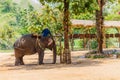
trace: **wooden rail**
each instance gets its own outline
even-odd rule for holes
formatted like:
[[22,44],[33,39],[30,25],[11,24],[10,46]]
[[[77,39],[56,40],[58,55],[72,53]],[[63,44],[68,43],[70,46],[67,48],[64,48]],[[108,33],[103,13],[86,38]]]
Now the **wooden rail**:
[[[69,37],[70,39],[75,38],[82,38],[80,39],[87,38],[96,38],[98,36],[95,34],[73,34],[72,36],[72,33]],[[119,38],[120,36],[120,34],[116,33],[118,34],[105,34],[105,37],[108,38]]]

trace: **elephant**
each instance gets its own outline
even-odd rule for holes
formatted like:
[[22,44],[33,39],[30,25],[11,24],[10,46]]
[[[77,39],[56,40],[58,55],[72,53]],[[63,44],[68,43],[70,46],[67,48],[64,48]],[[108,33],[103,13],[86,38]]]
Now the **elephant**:
[[31,55],[37,53],[38,53],[38,64],[43,64],[44,54],[45,49],[47,48],[53,51],[53,64],[57,63],[56,62],[56,48],[55,39],[54,41],[53,36],[49,36],[45,37],[38,35],[31,34],[28,34],[24,35],[15,41],[14,45],[13,46],[15,54],[15,64],[16,66],[20,65],[24,65],[23,57],[26,55]]

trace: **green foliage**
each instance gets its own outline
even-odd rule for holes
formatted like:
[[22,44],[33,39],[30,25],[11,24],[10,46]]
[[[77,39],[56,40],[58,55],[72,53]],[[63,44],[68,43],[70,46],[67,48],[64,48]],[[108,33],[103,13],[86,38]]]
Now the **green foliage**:
[[63,0],[38,0],[43,4],[47,3],[45,2],[50,3],[54,3],[63,2]]
[[120,9],[119,11],[120,7],[120,2],[119,4],[117,0],[113,0],[112,2],[108,1],[105,6],[104,13],[105,19],[108,20],[120,20],[120,13],[119,15]]
[[18,8],[20,7],[16,6],[17,4],[14,3],[10,0],[3,0],[5,1],[1,0],[0,1],[0,49],[12,49],[13,45],[13,44],[16,39],[17,38],[21,35],[21,31],[22,31],[25,29],[22,30],[22,28],[18,27],[22,25],[18,25],[18,21],[16,21],[17,19],[18,13],[20,12]]
[[109,28],[105,29],[105,32],[108,34],[114,34],[118,33],[118,32],[117,28]]
[[27,29],[28,32],[33,33],[40,33],[38,34],[42,33],[39,31],[42,31],[41,27],[42,28],[41,26],[37,26],[31,25],[33,26],[29,26]]
[[[26,0],[26,3],[24,3],[24,0],[21,0],[20,3],[15,3],[11,0],[0,0],[0,49],[11,49],[14,42],[19,36],[29,33],[38,33],[40,34],[43,29],[47,27],[48,28],[50,29],[53,34],[63,34],[64,29],[63,28],[63,0],[39,0],[43,5],[44,7],[41,8],[42,10],[37,11],[33,5],[31,5],[29,0]],[[98,7],[96,0],[70,0],[70,8],[69,6],[70,12],[70,18],[79,19],[95,19],[94,14],[95,16],[95,10],[99,8]],[[114,2],[110,3],[109,3],[107,7],[104,10],[105,19],[110,20],[118,20],[120,19],[120,15],[118,13],[120,8],[119,3],[115,2],[117,1],[111,0]],[[87,29],[81,28],[83,29],[77,30],[73,33],[84,33],[89,31],[94,34],[96,31],[96,29]],[[92,48],[95,48],[97,44],[94,42],[90,43],[93,45]],[[77,42],[75,44],[83,45],[83,42],[81,41]],[[107,33],[114,32],[116,32],[113,30],[107,30]],[[111,10],[110,12],[108,11]],[[116,5],[114,5],[115,3]],[[81,45],[80,47],[82,47]],[[111,6],[113,7],[110,7]]]
[[94,15],[96,14],[92,14],[89,12],[86,13],[81,13],[80,15],[76,15],[74,14],[73,13],[72,18],[77,19],[86,20],[87,19],[88,20],[93,19],[91,20],[95,19]]
[[20,10],[17,14],[16,16],[16,20],[18,24],[16,25],[20,26],[23,26],[24,27],[28,25],[27,18],[28,20],[27,15],[27,10],[25,8],[24,10]]
[[[95,10],[99,9],[98,8],[98,5],[96,1],[97,0],[69,0],[70,2],[69,11],[70,9],[70,14],[71,16],[69,17],[76,19],[91,19],[92,18],[93,19],[95,14]],[[59,9],[63,11],[63,0],[39,0],[42,4],[43,2],[43,5],[48,3],[53,5],[52,6],[53,8],[53,6],[58,8]]]
[[72,0],[70,4],[70,6],[71,18],[78,19],[84,19],[82,20],[87,19],[95,19],[95,12],[98,8],[98,4],[97,4],[96,0],[74,0],[76,1]]
[[95,28],[90,28],[89,31],[89,33],[94,34],[96,34],[96,28],[94,27]]
[[[80,15],[82,13],[91,12],[89,13],[94,13],[96,9],[97,10],[98,9],[98,5],[96,1],[97,0],[71,0],[70,7],[71,5],[70,9],[72,10],[72,14],[73,13],[76,15]],[[78,8],[77,9],[77,7],[78,7]]]
[[42,13],[38,12],[35,11],[31,12],[29,16],[30,16],[29,19],[30,24],[28,26],[28,32],[31,32],[29,33],[34,32],[32,33],[36,32],[34,33],[38,32],[36,33],[41,33],[42,30],[47,27],[48,28],[50,29],[52,33],[57,34],[58,32],[62,33],[62,18],[58,16],[61,16],[61,11],[60,13],[59,9],[55,8],[52,9],[52,7],[51,9],[49,5],[45,5],[47,6],[44,6]]
[[62,17],[58,17],[61,16],[62,16],[62,12],[58,9],[55,7],[49,7],[51,6],[47,4],[45,5],[44,6],[44,7],[42,11],[39,11],[35,10],[33,6],[28,3],[27,5],[24,5],[28,7],[24,8],[26,7],[22,7],[20,6],[24,4],[24,3],[20,5],[11,1],[12,0],[0,0],[0,23],[1,21],[0,26],[1,29],[0,34],[1,32],[0,41],[1,41],[0,46],[1,46],[0,49],[11,49],[14,42],[18,36],[23,35],[29,33],[38,33],[40,34],[43,29],[47,27],[48,28],[52,31],[51,32],[55,34],[62,33]]
[[63,49],[63,46],[59,46],[61,45],[57,46],[57,55],[60,55],[63,51],[64,47]]
[[116,14],[118,15],[111,14],[113,15],[108,15],[106,18],[106,20],[118,20],[116,21],[120,20],[120,15]]
[[0,12],[0,49],[11,49],[16,37],[18,36],[16,32],[15,33],[16,28],[11,25],[13,25],[15,20],[14,14],[13,11],[14,13],[13,8],[15,7],[11,6],[15,4],[12,4],[10,0],[5,0],[7,1],[0,1],[1,2],[0,5],[1,9],[0,10],[1,14]]
[[83,48],[84,42],[83,44],[83,39],[74,39],[74,48],[75,50],[79,50],[79,49]]
[[96,40],[92,40],[91,43],[91,47],[90,45],[91,49],[96,49],[98,45],[97,41]]
[[11,12],[12,11],[12,7],[11,2],[10,0],[4,0],[6,1],[0,0],[1,5],[0,3],[1,8],[1,12],[6,13],[7,12]]
[[13,27],[8,25],[4,25],[4,27],[1,27],[0,32],[0,41],[1,41],[0,45],[0,49],[11,49],[15,40],[15,39],[18,35],[19,34],[14,31],[17,30]]

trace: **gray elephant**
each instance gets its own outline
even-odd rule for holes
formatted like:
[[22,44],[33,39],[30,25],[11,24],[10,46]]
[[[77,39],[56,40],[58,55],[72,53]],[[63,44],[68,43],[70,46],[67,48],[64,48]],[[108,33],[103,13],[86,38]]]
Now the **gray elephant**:
[[53,64],[57,63],[56,62],[56,45],[54,40],[52,36],[43,37],[38,35],[31,34],[27,34],[25,35],[20,38],[15,42],[13,48],[14,46],[15,56],[16,59],[15,60],[15,65],[24,65],[23,59],[24,55],[29,55],[33,54],[38,53],[38,60],[39,64],[43,64],[44,52],[45,48],[47,48],[53,51]]

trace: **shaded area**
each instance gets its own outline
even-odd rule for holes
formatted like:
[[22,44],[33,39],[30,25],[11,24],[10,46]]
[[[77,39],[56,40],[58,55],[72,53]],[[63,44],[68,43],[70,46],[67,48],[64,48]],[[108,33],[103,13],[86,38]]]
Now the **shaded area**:
[[1,66],[0,67],[6,67],[8,71],[9,70],[35,70],[48,69],[61,68],[65,67],[63,68],[68,67],[79,67],[92,66],[97,66],[101,63],[103,62],[99,61],[94,61],[90,60],[89,63],[87,60],[83,60],[83,61],[74,62],[71,64],[58,64],[60,63],[54,64],[46,63],[42,65],[35,64],[34,62],[30,64],[26,64],[21,66],[15,66],[12,64],[4,64]]
[[15,59],[13,55],[8,58],[4,59],[1,65],[0,64],[0,68],[1,66],[0,71],[15,70],[34,70],[49,69],[61,68],[65,68],[70,67],[68,68],[76,67],[80,67],[93,66],[97,66],[101,64],[102,62],[102,60],[96,60],[88,59],[84,58],[84,56],[85,52],[81,52],[77,51],[79,52],[72,52],[72,64],[60,64],[59,57],[58,55],[57,58],[57,63],[55,64],[51,64],[52,62],[52,54],[47,53],[46,55],[45,53],[45,57],[44,64],[42,65],[38,65],[38,59],[37,54],[29,56],[25,56],[24,59],[25,65],[19,66],[14,66],[14,61]]

